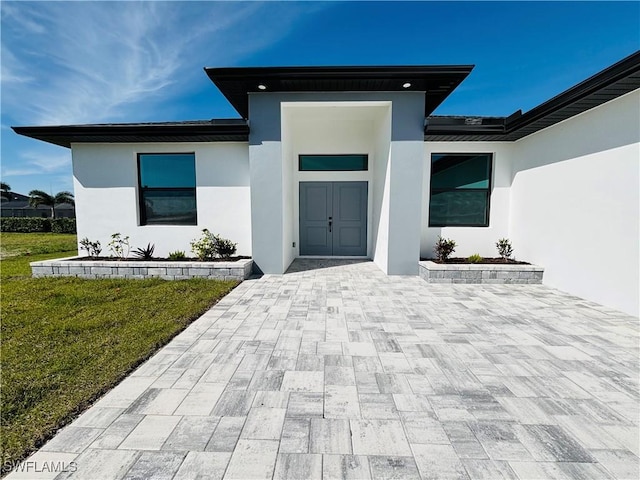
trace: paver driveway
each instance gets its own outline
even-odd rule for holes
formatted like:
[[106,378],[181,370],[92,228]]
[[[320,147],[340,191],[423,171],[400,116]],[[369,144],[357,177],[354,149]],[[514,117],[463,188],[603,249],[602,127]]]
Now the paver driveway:
[[638,320],[540,285],[430,285],[417,277],[385,277],[372,262],[357,262],[308,270],[308,262],[297,261],[288,274],[246,281],[33,456],[35,464],[75,461],[78,470],[58,476],[89,479],[319,478],[598,479],[639,477]]

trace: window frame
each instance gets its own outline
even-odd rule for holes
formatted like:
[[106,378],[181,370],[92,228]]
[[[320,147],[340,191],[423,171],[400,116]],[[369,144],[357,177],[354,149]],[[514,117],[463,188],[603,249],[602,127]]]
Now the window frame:
[[[493,174],[494,152],[432,152],[429,159],[430,163],[429,192],[428,227],[442,228],[469,227],[477,227],[481,228],[490,226],[491,200],[491,196],[493,185]],[[488,184],[487,188],[467,188],[463,189],[453,188],[433,188],[433,175],[432,171],[433,165],[433,156],[454,156],[489,156],[488,177]],[[476,192],[486,192],[486,216],[485,223],[481,224],[477,223],[463,224],[447,224],[433,223],[431,219],[431,201],[434,193],[455,192],[455,191]]]
[[[197,200],[196,155],[195,151],[190,151],[186,152],[136,152],[138,191],[139,226],[198,226],[198,215]],[[194,167],[194,187],[142,187],[141,157],[146,155],[152,155],[156,156],[167,155],[193,155]],[[164,191],[193,191],[195,206],[195,223],[148,223],[146,215],[146,208],[143,195],[145,191],[155,191],[159,192]]]
[[[369,154],[341,154],[337,153],[335,154],[298,154],[298,172],[363,172],[369,172]],[[314,170],[306,169],[302,170],[302,157],[364,157],[366,169],[351,169],[335,170],[313,169]]]

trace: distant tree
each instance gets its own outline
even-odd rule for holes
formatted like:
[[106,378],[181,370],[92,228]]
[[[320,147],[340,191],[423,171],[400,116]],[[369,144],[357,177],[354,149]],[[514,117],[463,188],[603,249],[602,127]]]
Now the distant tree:
[[67,191],[58,192],[55,196],[50,195],[43,191],[39,190],[33,190],[29,192],[29,205],[34,208],[36,208],[40,205],[44,205],[51,208],[51,218],[56,218],[55,213],[55,209],[56,205],[65,204],[75,205],[74,196],[73,194]]
[[9,193],[11,189],[10,185],[4,182],[0,182],[0,196],[2,200],[6,200],[10,201],[11,199],[11,194]]

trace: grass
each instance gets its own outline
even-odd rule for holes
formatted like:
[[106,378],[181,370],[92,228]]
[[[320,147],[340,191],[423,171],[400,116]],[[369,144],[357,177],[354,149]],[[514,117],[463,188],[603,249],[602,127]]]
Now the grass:
[[1,233],[0,258],[4,258],[24,255],[34,255],[50,253],[71,252],[70,256],[77,254],[76,234],[36,233]]
[[[2,409],[0,432],[3,468],[24,457],[41,445],[62,426],[68,423],[102,394],[114,386],[129,372],[231,290],[238,283],[198,279],[182,281],[105,279],[89,280],[74,278],[30,278],[29,262],[72,255],[76,252],[60,251],[32,255],[18,254],[0,261],[2,322],[2,376],[1,381]],[[75,244],[75,239],[54,239],[48,247],[41,234],[2,234],[0,239],[9,252],[51,248],[54,243],[64,250]],[[20,235],[23,245],[19,243],[14,235]]]

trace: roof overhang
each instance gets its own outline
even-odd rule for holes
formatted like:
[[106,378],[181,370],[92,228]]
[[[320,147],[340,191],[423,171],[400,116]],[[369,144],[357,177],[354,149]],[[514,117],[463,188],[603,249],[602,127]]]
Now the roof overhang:
[[519,111],[508,117],[493,117],[489,119],[479,118],[476,122],[473,117],[428,117],[425,123],[425,140],[434,141],[514,141],[591,109],[640,88],[640,50],[523,114]]
[[430,115],[471,72],[473,65],[450,65],[448,66],[392,66],[264,67],[204,68],[208,76],[243,118],[247,119],[249,115],[248,94],[253,93],[286,92],[374,92],[417,91],[426,93],[425,104],[425,116]]
[[15,132],[22,135],[60,146],[70,148],[72,143],[134,143],[157,142],[175,142],[179,143],[192,142],[248,142],[249,128],[245,120],[239,119],[215,119],[199,121],[126,124],[102,124],[55,126],[34,126],[12,127]]

